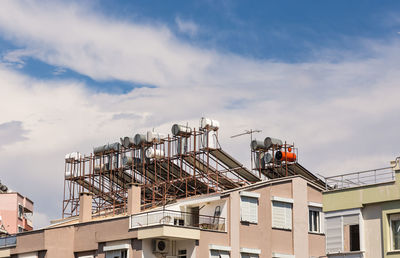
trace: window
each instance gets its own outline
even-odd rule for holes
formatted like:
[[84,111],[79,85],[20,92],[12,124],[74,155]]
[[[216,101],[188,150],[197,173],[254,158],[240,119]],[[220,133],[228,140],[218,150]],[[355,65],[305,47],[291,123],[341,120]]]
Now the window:
[[209,257],[214,258],[230,258],[230,255],[228,251],[215,250],[211,250],[211,256]]
[[258,193],[248,192],[240,192],[241,217],[241,221],[253,223],[258,223],[258,199],[260,195]]
[[[350,215],[346,215],[330,217],[326,218],[326,236],[327,252],[330,253],[341,252],[360,251],[360,235],[359,214],[354,214]],[[329,216],[328,214],[325,215]]]
[[185,249],[183,250],[178,250],[178,257],[181,258],[187,258],[187,250]]
[[391,243],[392,250],[400,250],[400,214],[391,214],[390,217],[391,236],[392,244]]
[[18,233],[20,233],[24,232],[24,231],[23,227],[19,226],[18,227]]
[[272,201],[272,227],[274,228],[287,229],[292,229],[292,203],[283,202],[279,201]]
[[18,217],[21,218],[22,218],[23,214],[23,206],[19,204],[18,205]]
[[106,254],[106,258],[125,258],[129,257],[127,255],[127,250],[125,249],[123,250],[119,250],[107,251]]
[[309,207],[309,232],[320,233],[322,232],[321,221],[321,216],[322,210],[321,208],[313,207]]

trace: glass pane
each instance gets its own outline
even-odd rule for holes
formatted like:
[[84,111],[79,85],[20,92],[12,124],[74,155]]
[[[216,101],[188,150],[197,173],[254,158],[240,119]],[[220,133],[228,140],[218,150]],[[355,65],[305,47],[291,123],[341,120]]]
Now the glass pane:
[[320,231],[319,230],[319,212],[315,211],[312,212],[314,213],[313,220],[314,220],[313,223],[314,225],[313,230],[316,232]]
[[392,220],[392,228],[393,246],[394,250],[399,250],[400,248],[400,220]]

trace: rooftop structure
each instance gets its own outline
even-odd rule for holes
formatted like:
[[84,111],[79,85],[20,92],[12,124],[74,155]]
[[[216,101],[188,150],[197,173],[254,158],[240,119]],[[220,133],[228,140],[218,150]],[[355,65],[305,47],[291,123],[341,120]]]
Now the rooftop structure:
[[[303,167],[297,163],[296,153],[297,149],[290,145],[269,137],[252,149],[252,153],[255,157],[257,166],[253,169],[248,169],[222,149],[218,139],[219,122],[211,119],[201,118],[199,129],[177,124],[172,125],[171,134],[165,134],[149,131],[145,134],[137,134],[133,137],[122,137],[119,142],[104,145],[94,148],[92,154],[84,156],[77,152],[67,154],[65,161],[65,172],[64,195],[62,215],[66,217],[79,215],[79,194],[83,192],[93,193],[93,204],[94,212],[100,215],[108,213],[117,214],[126,212],[129,184],[134,183],[141,187],[141,209],[146,209],[166,205],[182,198],[225,191],[252,184],[268,179],[297,175],[301,175],[313,181],[322,186],[324,183]],[[263,158],[272,155],[269,159]]]

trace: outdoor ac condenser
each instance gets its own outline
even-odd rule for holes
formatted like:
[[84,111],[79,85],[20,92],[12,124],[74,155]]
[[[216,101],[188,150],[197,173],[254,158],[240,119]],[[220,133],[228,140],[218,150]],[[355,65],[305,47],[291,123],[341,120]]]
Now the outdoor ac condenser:
[[168,253],[168,250],[169,244],[167,240],[159,239],[155,240],[153,240],[153,253]]

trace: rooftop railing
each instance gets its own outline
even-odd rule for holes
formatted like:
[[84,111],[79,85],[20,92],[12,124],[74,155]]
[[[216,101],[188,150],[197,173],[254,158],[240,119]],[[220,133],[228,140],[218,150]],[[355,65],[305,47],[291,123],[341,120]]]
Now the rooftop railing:
[[191,213],[169,210],[160,210],[158,211],[153,211],[139,214],[131,216],[131,228],[139,228],[158,225],[169,225],[185,227],[192,227],[202,229],[214,230],[219,231],[225,231],[225,218],[221,217],[202,215]]
[[382,168],[357,172],[338,175],[330,177],[325,177],[326,190],[335,190],[356,187],[375,184],[381,183],[390,182],[395,180],[395,173],[392,167],[386,167]]
[[16,246],[16,242],[17,240],[15,235],[10,235],[12,236],[0,237],[0,248],[7,247],[11,247]]

